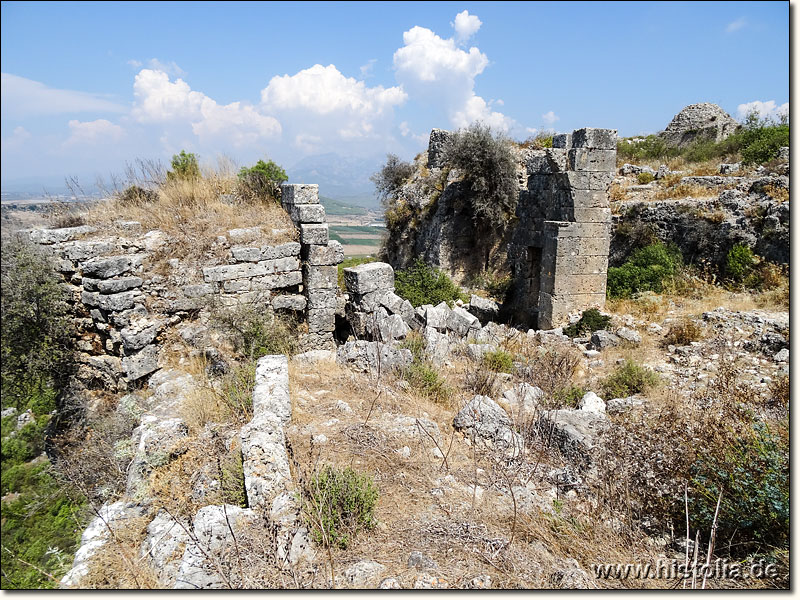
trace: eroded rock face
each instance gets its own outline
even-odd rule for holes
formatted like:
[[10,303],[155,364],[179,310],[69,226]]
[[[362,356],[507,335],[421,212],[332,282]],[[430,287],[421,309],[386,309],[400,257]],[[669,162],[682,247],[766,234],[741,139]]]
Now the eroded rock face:
[[736,131],[739,125],[731,116],[716,104],[708,103],[699,103],[685,107],[675,116],[665,130],[659,135],[671,146],[685,147],[697,139],[710,139],[716,142],[722,141]]

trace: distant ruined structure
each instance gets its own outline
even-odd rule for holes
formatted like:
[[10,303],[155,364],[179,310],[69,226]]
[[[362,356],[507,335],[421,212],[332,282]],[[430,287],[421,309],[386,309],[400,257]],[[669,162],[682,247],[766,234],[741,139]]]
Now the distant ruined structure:
[[[472,277],[491,270],[511,273],[513,283],[503,307],[504,319],[514,324],[548,330],[563,324],[571,313],[591,307],[603,307],[605,299],[611,222],[608,192],[616,166],[616,130],[584,128],[554,137],[552,149],[517,149],[519,194],[515,217],[492,247],[479,247],[465,190],[461,188],[458,174],[448,176],[446,185],[437,197],[416,192],[414,181],[403,190],[407,200],[418,211],[413,226],[392,234],[387,244],[387,260],[396,268],[406,268],[416,256],[449,273],[458,283],[465,283]],[[443,161],[443,150],[451,133],[435,128],[431,133],[426,164],[435,179],[448,168]]]

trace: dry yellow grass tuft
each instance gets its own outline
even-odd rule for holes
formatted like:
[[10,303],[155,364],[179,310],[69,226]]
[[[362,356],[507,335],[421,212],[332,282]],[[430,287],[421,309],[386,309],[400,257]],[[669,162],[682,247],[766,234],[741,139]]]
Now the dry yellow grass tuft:
[[698,185],[688,184],[679,184],[657,190],[655,196],[655,200],[714,197],[718,195],[721,188],[712,188]]

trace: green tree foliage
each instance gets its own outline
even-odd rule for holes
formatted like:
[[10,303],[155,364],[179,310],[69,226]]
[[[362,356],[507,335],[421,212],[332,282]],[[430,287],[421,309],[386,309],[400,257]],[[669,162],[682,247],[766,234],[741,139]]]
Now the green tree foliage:
[[200,177],[199,163],[195,154],[186,152],[182,149],[179,154],[173,155],[171,162],[172,171],[167,171],[167,181],[180,180],[194,180]]
[[73,361],[73,328],[58,276],[47,257],[29,244],[14,241],[2,246],[2,319],[0,323],[2,330],[2,384],[3,406],[15,405],[19,411],[27,408],[30,402],[40,403],[37,412],[44,414],[53,408],[53,393],[66,383]]
[[476,122],[467,129],[461,130],[450,136],[444,152],[445,161],[452,167],[458,169],[463,175],[463,183],[469,196],[473,222],[478,228],[501,229],[514,216],[519,194],[516,175],[516,163],[512,154],[510,141],[502,136],[494,136],[489,127]]
[[425,304],[436,305],[443,301],[452,306],[453,301],[458,299],[467,300],[460,290],[445,273],[428,265],[418,257],[411,268],[396,272],[395,281],[395,292],[401,297],[407,300],[415,307]]
[[610,298],[629,297],[636,293],[647,291],[662,292],[666,281],[677,274],[682,264],[682,258],[679,250],[674,245],[666,246],[659,242],[633,252],[628,260],[621,267],[612,267],[608,268],[607,293]]

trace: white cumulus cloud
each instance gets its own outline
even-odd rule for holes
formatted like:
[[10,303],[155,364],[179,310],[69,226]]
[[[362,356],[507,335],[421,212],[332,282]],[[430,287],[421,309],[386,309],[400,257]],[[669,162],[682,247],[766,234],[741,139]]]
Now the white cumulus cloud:
[[782,116],[788,118],[789,114],[789,104],[788,102],[778,106],[774,100],[762,101],[757,100],[748,103],[740,104],[737,108],[737,115],[740,121],[747,117],[750,113],[754,112],[758,113],[761,118],[771,118],[778,121]]
[[465,10],[455,16],[455,21],[451,23],[455,30],[458,41],[464,42],[477,32],[483,24],[477,16],[469,14],[468,10]]
[[555,122],[559,120],[560,116],[559,118],[552,110],[542,115],[542,119],[544,123],[548,126],[552,126]]
[[104,95],[72,90],[52,88],[40,82],[8,73],[2,73],[0,86],[1,92],[0,104],[4,116],[18,117],[52,115],[85,112],[103,112],[120,113],[125,112],[127,108]]
[[236,146],[256,143],[260,139],[276,138],[281,135],[281,124],[273,117],[262,113],[252,106],[237,101],[223,106],[201,92],[193,91],[187,83],[179,78],[172,82],[166,72],[144,68],[136,76],[134,84],[134,95],[137,101],[131,114],[141,123],[190,124],[192,132],[202,141],[222,139]]
[[395,107],[402,105],[409,96],[399,87],[368,86],[363,82],[344,75],[333,65],[324,66],[317,64],[292,75],[275,76],[261,92],[263,110],[278,117],[296,146],[320,151],[333,149],[337,141],[358,142],[370,140],[385,140],[390,138]]
[[[416,26],[403,33],[404,45],[395,52],[393,59],[397,79],[412,97],[419,97],[442,106],[454,127],[464,127],[475,121],[482,121],[495,128],[506,131],[515,123],[500,112],[493,111],[483,98],[475,94],[475,78],[482,73],[489,63],[488,57],[475,46],[465,50],[459,47],[454,38],[443,39],[428,28]],[[457,24],[462,21],[460,32],[466,32],[471,26],[476,31],[478,27],[465,11],[457,16],[454,26],[459,31]]]
[[125,130],[120,126],[112,123],[105,119],[99,119],[92,121],[82,122],[78,120],[71,120],[67,123],[70,130],[70,136],[63,145],[88,144],[92,145],[114,141],[118,141],[125,136]]

